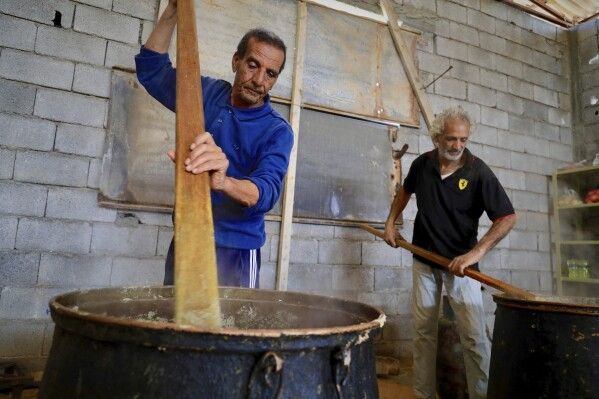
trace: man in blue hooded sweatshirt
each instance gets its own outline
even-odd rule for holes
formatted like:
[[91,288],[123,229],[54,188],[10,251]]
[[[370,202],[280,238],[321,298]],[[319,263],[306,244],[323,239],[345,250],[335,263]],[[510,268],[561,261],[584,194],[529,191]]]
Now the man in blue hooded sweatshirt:
[[[269,94],[285,64],[286,48],[282,40],[271,32],[261,29],[254,29],[244,34],[232,58],[232,69],[235,75],[233,84],[205,76],[201,77],[206,133],[198,134],[185,161],[187,171],[196,174],[209,171],[210,179],[219,284],[223,285],[255,288],[259,287],[260,247],[265,243],[264,216],[276,203],[279,197],[293,144],[293,134],[290,125],[271,107]],[[150,94],[169,109],[175,112],[176,86],[176,74],[168,55],[168,50],[177,19],[176,0],[170,0],[149,38],[135,59],[138,79]],[[166,261],[164,284],[174,284],[174,240],[170,246]],[[174,151],[167,154],[174,161]]]

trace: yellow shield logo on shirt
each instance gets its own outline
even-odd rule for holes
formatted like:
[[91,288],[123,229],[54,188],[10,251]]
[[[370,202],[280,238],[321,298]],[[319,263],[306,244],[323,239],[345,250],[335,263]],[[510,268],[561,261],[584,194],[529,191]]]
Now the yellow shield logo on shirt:
[[462,178],[462,179],[459,180],[458,185],[458,186],[460,190],[464,190],[467,186],[468,184],[468,180]]

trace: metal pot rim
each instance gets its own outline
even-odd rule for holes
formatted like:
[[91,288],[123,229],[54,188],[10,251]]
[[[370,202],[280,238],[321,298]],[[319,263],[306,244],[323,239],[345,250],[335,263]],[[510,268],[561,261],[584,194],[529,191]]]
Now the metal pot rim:
[[[375,307],[357,302],[332,297],[288,291],[257,290],[240,288],[224,287],[219,287],[221,299],[233,299],[225,295],[232,292],[249,293],[263,295],[288,296],[294,298],[307,297],[325,302],[358,307],[377,315],[375,319],[365,322],[343,326],[311,328],[265,329],[248,329],[228,328],[224,327],[215,329],[198,327],[189,325],[180,325],[176,323],[127,318],[93,313],[80,310],[73,306],[66,305],[60,302],[76,295],[85,295],[100,292],[116,292],[120,290],[137,291],[170,288],[162,286],[158,287],[140,287],[102,288],[79,291],[73,291],[61,294],[51,299],[49,308],[58,315],[71,318],[103,324],[108,324],[131,328],[154,330],[167,330],[192,334],[202,334],[221,335],[235,337],[277,338],[303,336],[324,336],[334,334],[356,333],[365,332],[375,329],[382,328],[386,321],[386,317],[384,313]],[[367,333],[363,340],[369,339]]]
[[493,294],[494,301],[498,304],[510,307],[533,310],[541,312],[565,313],[582,315],[599,316],[599,300],[594,303],[577,303],[576,300],[586,299],[587,301],[591,298],[544,296],[536,294],[534,299],[528,299],[520,298],[504,293]]

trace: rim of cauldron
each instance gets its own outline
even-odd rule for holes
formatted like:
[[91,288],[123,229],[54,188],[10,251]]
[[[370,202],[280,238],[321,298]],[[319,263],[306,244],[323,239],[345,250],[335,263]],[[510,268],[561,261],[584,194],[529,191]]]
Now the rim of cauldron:
[[[224,327],[218,328],[207,328],[188,325],[182,325],[172,322],[166,322],[113,316],[87,312],[78,309],[77,305],[70,306],[59,303],[79,295],[89,295],[99,292],[125,293],[144,292],[148,293],[158,290],[166,291],[173,290],[174,286],[152,286],[148,287],[121,287],[99,288],[67,292],[56,296],[50,300],[49,306],[52,312],[60,316],[71,317],[77,319],[131,328],[136,328],[152,330],[169,330],[175,332],[213,334],[244,337],[271,338],[306,336],[323,336],[335,334],[360,333],[383,327],[386,321],[386,315],[376,307],[358,302],[344,299],[320,295],[289,291],[280,291],[260,289],[252,289],[232,287],[219,287],[219,298],[236,300],[255,299],[256,295],[261,296],[272,295],[280,297],[271,299],[270,303],[285,296],[290,299],[302,297],[322,302],[335,303],[362,310],[370,315],[377,316],[374,319],[344,326],[319,327],[315,328],[259,329],[245,329]],[[226,297],[231,293],[241,293],[243,297]],[[336,311],[351,312],[343,311],[340,306],[335,308]],[[167,300],[169,296],[159,298]],[[351,313],[355,317],[356,313]],[[155,299],[159,299],[154,295]]]
[[[535,294],[535,299],[526,299],[513,296],[507,293],[497,293],[492,296],[496,303],[511,307],[546,312],[563,313],[594,316],[599,316],[599,298],[563,296],[548,296]],[[583,301],[593,301],[596,303],[579,303]]]

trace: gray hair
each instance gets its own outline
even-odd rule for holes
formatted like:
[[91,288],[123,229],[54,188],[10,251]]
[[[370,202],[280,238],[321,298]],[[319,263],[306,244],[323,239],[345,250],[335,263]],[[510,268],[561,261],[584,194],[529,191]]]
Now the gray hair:
[[439,138],[445,133],[445,128],[447,121],[454,119],[462,121],[468,124],[470,133],[472,132],[474,125],[472,120],[469,114],[463,108],[459,107],[452,107],[444,110],[440,113],[436,115],[433,121],[430,129],[430,133],[433,143],[437,143]]

